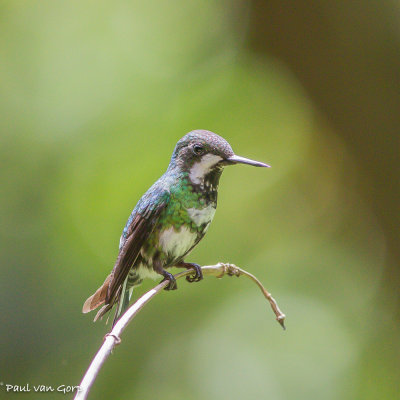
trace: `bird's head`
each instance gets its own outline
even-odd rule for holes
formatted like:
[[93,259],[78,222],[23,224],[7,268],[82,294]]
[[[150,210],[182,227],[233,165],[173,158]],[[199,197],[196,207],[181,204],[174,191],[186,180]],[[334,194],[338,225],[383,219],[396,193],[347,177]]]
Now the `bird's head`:
[[239,163],[251,165],[258,167],[269,167],[269,165],[239,156],[235,155],[229,143],[222,137],[210,131],[204,130],[193,130],[179,140],[174,150],[171,160],[170,166],[177,167],[184,171],[188,172],[190,178],[193,183],[198,184],[204,180],[204,177],[214,170],[221,170],[224,166],[237,164]]

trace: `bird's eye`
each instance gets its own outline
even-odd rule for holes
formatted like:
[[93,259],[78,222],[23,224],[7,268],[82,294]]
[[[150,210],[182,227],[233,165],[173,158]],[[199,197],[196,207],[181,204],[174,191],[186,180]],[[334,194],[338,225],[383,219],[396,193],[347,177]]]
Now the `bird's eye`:
[[193,151],[195,155],[200,155],[204,153],[204,149],[202,145],[198,144],[197,144],[193,146]]

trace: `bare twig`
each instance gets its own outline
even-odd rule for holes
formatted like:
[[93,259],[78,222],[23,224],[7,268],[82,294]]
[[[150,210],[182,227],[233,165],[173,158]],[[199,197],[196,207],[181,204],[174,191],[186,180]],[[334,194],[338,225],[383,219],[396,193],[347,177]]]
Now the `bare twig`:
[[[86,399],[93,384],[102,366],[115,347],[121,342],[120,335],[136,315],[154,296],[158,294],[168,285],[168,281],[164,281],[146,293],[141,297],[122,315],[113,328],[111,332],[104,337],[104,342],[94,358],[80,384],[80,391],[75,395],[75,400],[82,400]],[[265,297],[269,302],[278,322],[285,330],[284,322],[285,316],[279,308],[276,302],[269,292],[265,289],[259,280],[255,276],[240,268],[232,264],[217,263],[217,265],[209,266],[202,266],[203,275],[210,275],[221,279],[225,274],[231,276],[246,276],[258,285]],[[193,273],[190,269],[176,274],[174,278],[178,279]]]

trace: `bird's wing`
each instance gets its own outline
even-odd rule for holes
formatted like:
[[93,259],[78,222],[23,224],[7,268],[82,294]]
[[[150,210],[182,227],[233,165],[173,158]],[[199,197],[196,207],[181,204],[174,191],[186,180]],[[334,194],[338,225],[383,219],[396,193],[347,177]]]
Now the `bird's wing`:
[[86,300],[83,306],[82,312],[85,313],[92,311],[101,305],[104,305],[96,315],[95,321],[111,309],[120,296],[122,285],[140,252],[141,248],[152,232],[162,212],[169,203],[170,195],[167,190],[159,190],[155,187],[150,189],[142,198],[138,203],[131,215],[124,230],[121,242],[119,254],[114,267],[110,275],[108,275],[103,284],[95,293]]
[[131,268],[138,256],[143,245],[153,231],[162,212],[168,204],[170,196],[168,191],[164,191],[157,193],[150,191],[143,197],[133,212],[124,231],[124,235],[125,239],[120,249],[119,254],[109,280],[107,295],[105,299],[106,304],[114,303],[119,293],[120,288],[127,276]]

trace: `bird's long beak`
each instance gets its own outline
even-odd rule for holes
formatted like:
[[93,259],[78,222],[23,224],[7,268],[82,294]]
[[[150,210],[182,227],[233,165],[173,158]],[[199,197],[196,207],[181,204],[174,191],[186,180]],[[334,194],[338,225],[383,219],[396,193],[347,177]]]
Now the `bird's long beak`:
[[261,162],[255,161],[250,159],[235,155],[234,155],[226,159],[231,164],[235,164],[239,163],[251,165],[257,167],[270,167],[270,165]]

